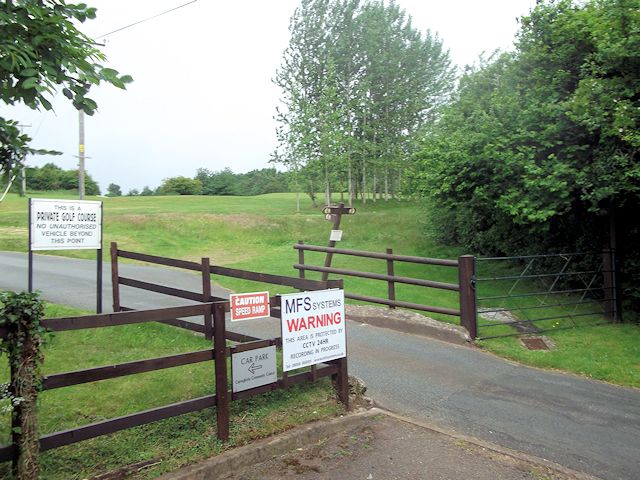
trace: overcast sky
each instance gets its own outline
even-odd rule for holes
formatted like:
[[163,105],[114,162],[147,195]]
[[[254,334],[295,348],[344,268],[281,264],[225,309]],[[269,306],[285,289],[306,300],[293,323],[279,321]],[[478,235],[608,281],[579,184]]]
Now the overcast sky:
[[[173,12],[106,37],[104,50],[110,67],[133,76],[135,82],[125,91],[109,86],[99,86],[90,94],[99,104],[98,112],[85,120],[87,169],[105,193],[109,183],[120,184],[124,193],[133,188],[156,187],[167,177],[180,175],[193,177],[200,166],[217,171],[229,166],[235,173],[266,167],[276,143],[273,117],[280,93],[271,81],[289,39],[289,19],[299,2],[295,0],[199,0]],[[430,29],[440,35],[455,64],[462,66],[474,62],[483,51],[489,53],[496,49],[510,49],[518,27],[517,18],[528,13],[536,0],[396,0],[413,18],[413,26],[423,31]],[[24,108],[5,110],[4,116],[32,125],[24,130],[34,138],[34,146],[62,151],[60,157],[30,157],[27,164],[39,166],[51,160],[65,169],[77,168],[78,114],[60,93],[54,100],[55,112],[33,112]],[[189,0],[88,0],[89,4],[98,8],[98,18],[82,25],[83,31],[101,43],[106,33],[185,3]]]

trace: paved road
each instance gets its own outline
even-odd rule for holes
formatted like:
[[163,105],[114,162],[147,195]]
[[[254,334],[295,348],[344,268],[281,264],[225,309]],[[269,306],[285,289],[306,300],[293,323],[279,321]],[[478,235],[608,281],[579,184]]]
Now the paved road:
[[[350,371],[364,379],[369,388],[369,394],[381,405],[389,409],[556,462],[607,479],[640,479],[640,390],[617,387],[573,376],[542,371],[514,364],[472,348],[451,345],[438,341],[379,328],[350,323],[348,333]],[[37,256],[35,287],[42,290],[47,299],[91,309],[94,304],[94,263],[83,261]],[[168,269],[123,265],[123,275],[171,282],[172,286],[198,289],[200,284],[197,276]],[[16,288],[26,284],[26,256],[13,253],[0,253],[0,288]],[[279,335],[277,321],[244,322],[233,329],[263,337]],[[134,307],[166,305],[166,298],[159,296],[151,302],[133,289],[122,290],[123,304]],[[104,281],[108,284],[110,277],[107,270]]]
[[[58,256],[34,255],[33,289],[42,291],[46,299],[53,302],[95,311],[96,307],[97,276],[96,261],[67,258]],[[165,268],[120,262],[119,267],[120,276],[198,292],[202,291],[201,277],[184,270]],[[15,252],[0,252],[0,289],[28,290],[28,255]],[[130,308],[148,308],[192,304],[187,300],[182,300],[121,285],[121,304]],[[112,311],[111,271],[109,262],[103,264],[103,311]],[[211,291],[214,296],[224,297],[228,294],[226,290],[213,286]]]

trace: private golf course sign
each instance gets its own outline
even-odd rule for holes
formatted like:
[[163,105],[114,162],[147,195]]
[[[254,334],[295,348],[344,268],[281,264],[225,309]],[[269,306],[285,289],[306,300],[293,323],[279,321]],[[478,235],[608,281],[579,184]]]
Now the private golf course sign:
[[101,249],[102,239],[102,201],[78,201],[43,199],[31,199],[30,206],[30,250]]
[[29,203],[28,291],[33,292],[33,252],[45,250],[70,250],[74,249],[97,250],[96,265],[96,313],[102,313],[102,202],[97,201],[47,199],[40,199],[30,198]]

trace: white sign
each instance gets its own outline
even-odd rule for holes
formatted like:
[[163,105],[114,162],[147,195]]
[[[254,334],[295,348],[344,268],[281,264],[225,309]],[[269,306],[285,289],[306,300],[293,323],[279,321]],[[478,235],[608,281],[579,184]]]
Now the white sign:
[[237,392],[246,390],[273,383],[277,381],[276,354],[276,346],[270,346],[268,347],[254,349],[232,354],[232,391]]
[[282,295],[281,300],[281,316],[283,363],[283,372],[336,359],[346,357],[346,325],[344,311],[344,290],[335,289]]
[[231,294],[229,298],[230,306],[230,317],[231,321],[265,318],[270,316],[270,304],[268,292],[254,292],[256,293],[235,294]]
[[30,199],[31,214],[30,235],[31,241],[30,250],[98,249],[102,249],[102,210],[100,201],[82,201],[39,199]]
[[330,241],[341,241],[342,237],[342,230],[331,230],[330,237]]

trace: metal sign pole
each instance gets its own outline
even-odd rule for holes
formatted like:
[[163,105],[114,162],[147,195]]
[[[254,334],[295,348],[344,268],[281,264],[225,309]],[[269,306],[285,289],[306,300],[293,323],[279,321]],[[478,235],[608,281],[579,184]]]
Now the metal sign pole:
[[97,252],[97,298],[96,313],[98,314],[102,313],[102,272],[103,266],[102,249],[98,249]]
[[100,207],[100,247],[97,251],[97,298],[96,313],[98,314],[102,313],[102,305],[103,283],[103,258],[102,254],[103,234],[103,205],[101,202]]
[[31,247],[32,245],[32,199],[29,197],[28,212],[29,231],[28,238],[28,291],[30,294],[33,290],[33,252]]

